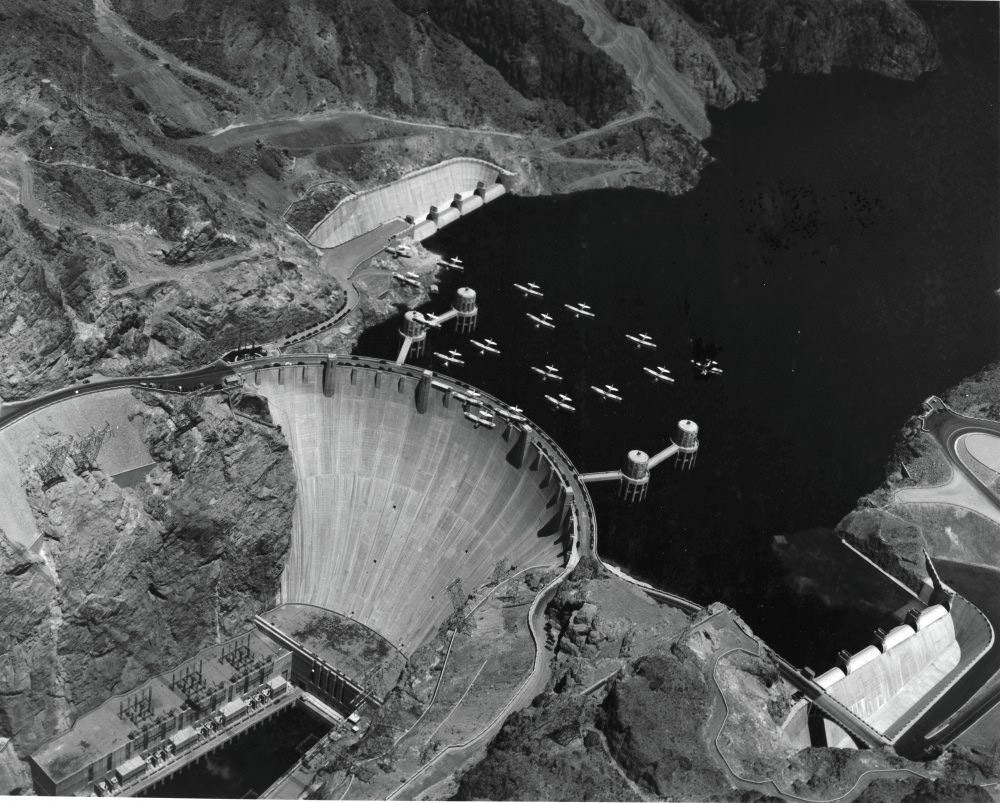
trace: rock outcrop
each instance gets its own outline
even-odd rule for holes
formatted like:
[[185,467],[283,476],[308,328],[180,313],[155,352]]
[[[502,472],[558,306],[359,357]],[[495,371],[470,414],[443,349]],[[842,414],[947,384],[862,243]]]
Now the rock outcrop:
[[76,716],[114,693],[120,693],[169,668],[203,646],[245,629],[253,615],[273,604],[289,542],[295,489],[291,458],[280,432],[253,410],[254,406],[211,396],[187,401],[146,396],[136,401],[132,415],[141,420],[149,451],[156,462],[142,482],[125,488],[98,469],[65,471],[65,480],[45,486],[27,458],[22,469],[35,521],[44,541],[32,551],[0,536],[0,621],[0,735],[11,737],[19,755],[68,727]]
[[[659,605],[621,581],[599,574],[588,581],[577,576],[562,589],[547,611],[554,644],[553,675],[548,690],[523,711],[512,716],[488,748],[485,758],[462,777],[456,799],[641,799],[742,800],[781,799],[779,791],[809,798],[833,798],[848,792],[865,770],[917,768],[889,751],[857,751],[810,747],[805,729],[788,725],[799,708],[793,688],[782,679],[775,660],[734,612],[719,603],[689,617],[666,605]],[[941,766],[922,769],[934,778],[949,771]],[[919,777],[905,782],[901,795],[913,790]],[[626,625],[625,633],[617,633],[616,624]]]

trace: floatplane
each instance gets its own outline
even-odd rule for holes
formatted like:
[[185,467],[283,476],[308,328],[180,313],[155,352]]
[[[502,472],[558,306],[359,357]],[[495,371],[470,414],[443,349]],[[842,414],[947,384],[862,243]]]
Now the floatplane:
[[510,419],[516,421],[524,421],[525,419],[523,409],[517,406],[510,406],[502,413]]
[[719,365],[717,361],[713,359],[708,359],[698,360],[692,359],[691,364],[697,369],[701,376],[706,377],[714,375],[717,376],[723,374],[723,370]]
[[542,313],[537,316],[531,313],[526,313],[527,318],[535,324],[535,328],[544,327],[553,330],[555,329],[555,325],[551,316],[546,313]]
[[497,347],[496,341],[484,337],[484,341],[480,341],[475,339],[470,339],[470,343],[480,350],[480,354],[484,354],[489,353],[495,355],[500,355],[500,351]]
[[454,270],[464,271],[464,265],[461,259],[457,257],[454,257],[449,260],[441,259],[438,262],[438,266]]
[[385,250],[393,256],[398,257],[408,257],[412,256],[412,252],[410,246],[403,244],[389,244]]
[[439,352],[434,352],[434,356],[443,362],[448,365],[464,366],[464,361],[461,356],[461,353],[455,350],[451,350],[446,354]]
[[495,428],[496,423],[491,412],[482,408],[472,411],[468,410],[463,413],[467,419],[473,422],[476,428],[482,426],[491,429]]
[[532,282],[528,282],[523,284],[519,283],[514,283],[514,287],[521,292],[525,297],[532,296],[541,298],[543,295],[540,286]]
[[602,387],[591,385],[591,389],[603,399],[618,402],[622,402],[622,396],[621,396],[618,388],[610,384],[606,384]]
[[470,391],[463,392],[461,391],[455,391],[453,397],[465,406],[475,406],[481,404],[480,394]]
[[643,369],[647,374],[651,376],[654,382],[658,382],[663,381],[669,384],[675,383],[675,378],[670,375],[670,370],[662,366],[658,366],[654,368],[643,366]]
[[641,333],[637,335],[626,334],[626,339],[635,344],[637,348],[643,348],[656,349],[657,345],[648,334]]
[[392,272],[392,278],[404,284],[419,288],[422,288],[422,285],[417,279],[413,278],[407,274],[401,274],[397,272]]
[[438,328],[442,325],[438,317],[432,314],[425,314],[415,309],[413,318],[416,322],[428,327]]
[[584,317],[593,319],[595,316],[589,305],[583,302],[579,302],[575,305],[567,303],[563,307],[574,313],[576,318]]
[[530,366],[531,370],[542,377],[543,381],[550,379],[557,381],[562,381],[563,377],[560,375],[559,369],[551,365],[546,365],[543,369],[536,366]]
[[564,394],[558,394],[558,398],[545,394],[544,398],[557,410],[564,410],[572,413],[576,411],[576,407],[571,404],[572,398]]

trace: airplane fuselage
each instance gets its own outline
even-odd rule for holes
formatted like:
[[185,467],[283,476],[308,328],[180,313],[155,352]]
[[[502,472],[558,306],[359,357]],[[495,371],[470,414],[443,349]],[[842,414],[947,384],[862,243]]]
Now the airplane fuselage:
[[626,338],[630,341],[635,344],[637,348],[643,348],[656,349],[657,347],[656,343],[651,340],[646,339],[629,334],[626,334]]

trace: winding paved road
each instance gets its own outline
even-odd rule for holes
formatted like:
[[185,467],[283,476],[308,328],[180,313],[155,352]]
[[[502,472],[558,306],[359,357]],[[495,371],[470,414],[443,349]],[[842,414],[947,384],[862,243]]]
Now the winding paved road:
[[[906,757],[919,758],[935,747],[947,746],[1000,702],[1000,638],[966,674],[897,739],[895,746],[898,752]],[[928,400],[929,411],[924,418],[924,428],[939,444],[952,467],[1000,509],[1000,498],[961,459],[957,451],[957,440],[966,434],[985,433],[1000,437],[1000,423],[961,415],[949,408],[936,396]],[[991,570],[939,559],[943,579],[986,614],[995,632],[1000,632],[1000,591],[974,574]]]

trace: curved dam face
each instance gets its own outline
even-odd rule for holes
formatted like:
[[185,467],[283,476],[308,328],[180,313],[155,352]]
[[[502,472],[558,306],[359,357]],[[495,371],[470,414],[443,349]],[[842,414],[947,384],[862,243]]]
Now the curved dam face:
[[559,489],[564,485],[544,460],[512,460],[519,431],[497,416],[495,429],[472,424],[456,396],[425,378],[426,410],[420,413],[416,399],[419,375],[377,361],[352,359],[320,365],[300,365],[258,370],[253,375],[259,393],[267,398],[274,421],[280,426],[293,454],[298,492],[289,558],[282,579],[281,602],[307,603],[331,610],[364,623],[409,655],[452,614],[457,579],[464,596],[491,578],[499,561],[518,568],[562,566],[569,547],[567,504]]
[[[457,194],[472,203],[492,200],[504,187],[499,182],[514,175],[497,166],[479,159],[458,157],[413,172],[391,183],[342,199],[310,232],[307,239],[314,245],[321,248],[333,248],[370,231],[391,220],[412,216],[417,222],[426,219],[433,205],[441,210],[442,217],[432,228],[447,223],[463,213],[450,205]],[[481,184],[486,188],[482,198],[473,194]]]

